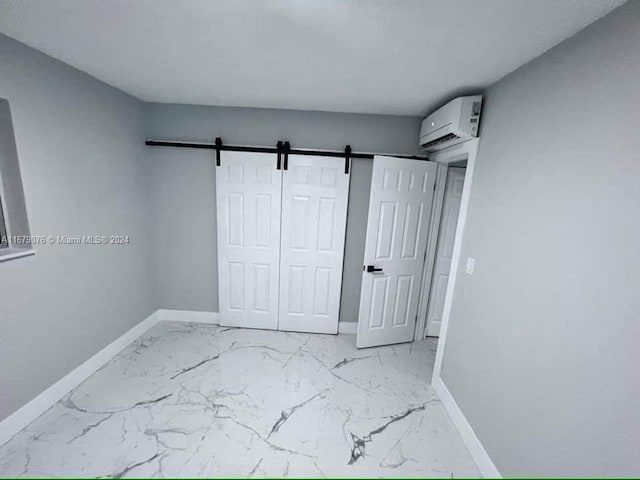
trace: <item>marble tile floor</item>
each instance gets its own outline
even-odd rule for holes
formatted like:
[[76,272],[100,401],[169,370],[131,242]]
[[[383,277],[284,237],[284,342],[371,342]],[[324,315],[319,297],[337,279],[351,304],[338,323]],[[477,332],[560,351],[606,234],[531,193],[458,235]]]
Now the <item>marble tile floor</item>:
[[479,477],[479,472],[429,383],[435,354],[435,341],[357,350],[354,335],[322,335],[225,328],[207,324],[160,322],[12,439],[0,448],[0,476],[164,477],[266,476],[275,477]]

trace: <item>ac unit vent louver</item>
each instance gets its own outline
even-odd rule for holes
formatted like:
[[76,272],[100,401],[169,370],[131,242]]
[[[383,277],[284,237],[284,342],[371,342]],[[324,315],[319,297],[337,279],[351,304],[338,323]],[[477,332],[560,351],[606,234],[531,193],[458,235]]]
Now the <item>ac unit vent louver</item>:
[[423,148],[428,149],[432,147],[451,140],[457,139],[461,138],[456,135],[452,133],[450,133],[440,138],[422,145]]

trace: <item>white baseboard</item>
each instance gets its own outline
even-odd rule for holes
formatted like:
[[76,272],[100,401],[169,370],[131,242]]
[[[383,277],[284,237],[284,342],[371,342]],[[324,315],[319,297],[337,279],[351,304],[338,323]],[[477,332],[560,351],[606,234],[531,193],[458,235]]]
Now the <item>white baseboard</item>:
[[86,361],[26,404],[18,410],[0,422],[0,447],[51,407],[68,393],[79,385],[159,321],[159,315],[156,311],[94,355]]
[[159,321],[171,321],[184,322],[205,323],[217,325],[219,324],[219,313],[217,312],[194,311],[182,310],[160,309],[157,312],[159,316]]
[[[159,309],[157,312],[159,316],[159,321],[171,321],[184,322],[205,323],[219,325],[219,312],[198,311],[163,309]],[[343,334],[356,334],[358,322],[339,322],[338,327],[338,333]]]
[[357,332],[358,322],[339,322],[338,327],[338,333],[341,334],[356,334]]
[[448,389],[440,376],[433,383],[433,387],[441,401],[443,406],[447,412],[484,478],[501,478],[500,474],[490,457],[486,451]]

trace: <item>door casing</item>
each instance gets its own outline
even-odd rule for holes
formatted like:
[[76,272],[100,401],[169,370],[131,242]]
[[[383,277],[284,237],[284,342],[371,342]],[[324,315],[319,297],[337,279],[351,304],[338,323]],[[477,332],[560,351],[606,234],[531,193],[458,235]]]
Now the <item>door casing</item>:
[[[452,304],[455,291],[455,284],[459,269],[462,245],[470,202],[470,195],[473,183],[479,144],[479,137],[438,153],[432,157],[434,161],[448,164],[466,160],[466,167],[463,190],[457,224],[452,257],[452,262],[444,304],[443,312],[432,378],[432,385],[437,386],[442,385],[441,372],[445,351]],[[422,291],[423,295],[429,293]]]
[[450,270],[450,258],[445,257],[449,245],[452,249],[455,238],[455,231],[464,179],[464,168],[456,167],[449,167],[447,173],[445,192],[438,224],[435,251],[435,256],[429,286],[429,298],[427,311],[425,335],[438,337],[443,306],[440,305],[440,300],[444,300],[444,295],[446,291],[446,283]]

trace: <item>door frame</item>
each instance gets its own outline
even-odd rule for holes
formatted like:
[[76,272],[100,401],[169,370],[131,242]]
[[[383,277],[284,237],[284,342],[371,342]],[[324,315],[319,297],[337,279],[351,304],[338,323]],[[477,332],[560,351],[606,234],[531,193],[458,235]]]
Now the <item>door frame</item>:
[[[437,189],[435,194],[437,197],[434,201],[434,207],[431,220],[431,228],[423,275],[423,287],[420,294],[420,305],[425,311],[420,310],[415,335],[414,341],[418,341],[426,339],[428,335],[429,323],[428,324],[430,308],[432,304],[432,292],[440,238],[445,203],[449,179],[450,169],[466,169],[466,166],[449,165],[440,163],[439,166],[442,170],[442,178],[437,177]],[[441,170],[437,171],[440,175]]]
[[[429,159],[444,164],[449,164],[463,160],[467,160],[463,189],[453,248],[451,268],[444,303],[444,307],[432,378],[432,385],[441,381],[440,376],[446,345],[451,310],[455,289],[455,285],[460,263],[461,250],[470,201],[470,195],[473,182],[479,144],[480,139],[476,138],[433,154]],[[420,292],[428,298],[429,292],[424,289]],[[426,317],[423,323],[426,330]]]
[[435,190],[429,228],[429,233],[422,275],[421,287],[419,299],[417,320],[414,335],[414,341],[420,341],[425,339],[427,323],[428,305],[437,248],[437,243],[439,232],[440,220],[444,203],[448,165],[442,163],[438,163],[438,168],[436,173]]

